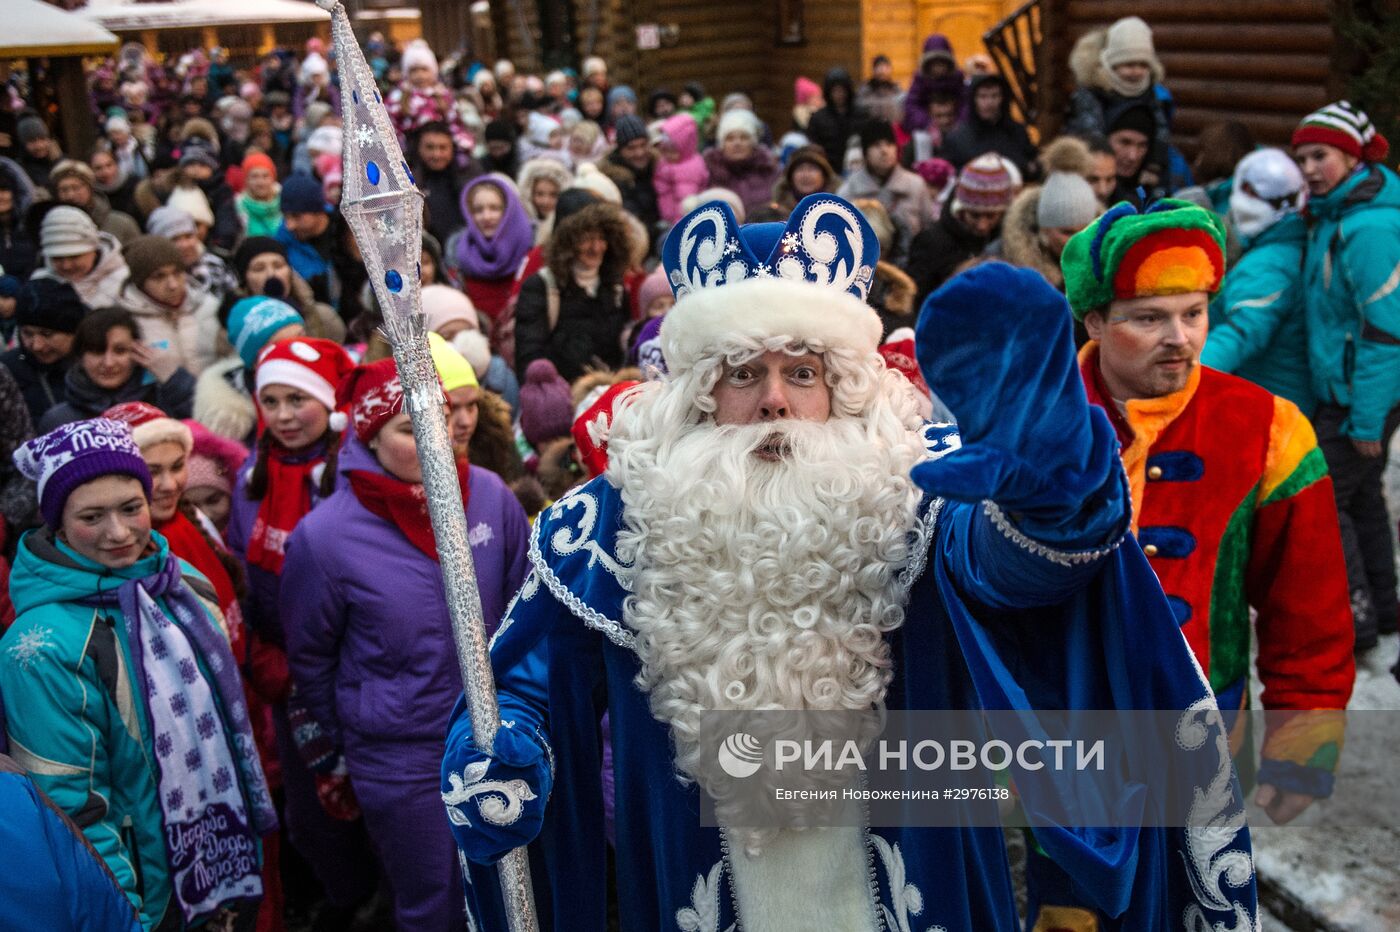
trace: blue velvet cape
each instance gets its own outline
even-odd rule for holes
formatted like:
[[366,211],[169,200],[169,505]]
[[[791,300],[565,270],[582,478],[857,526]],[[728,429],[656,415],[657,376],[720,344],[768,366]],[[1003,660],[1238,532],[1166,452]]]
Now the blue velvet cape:
[[[1184,726],[1195,727],[1211,763],[1194,777],[1215,818],[1209,830],[1036,828],[1036,840],[1071,878],[1078,903],[1096,906],[1104,929],[1154,930],[1250,927],[1257,907],[1248,833],[1242,822],[1240,793],[1228,757],[1213,754],[1223,733],[1213,716],[1215,705],[1148,564],[1126,529],[1126,483],[1118,469],[1077,526],[1080,539],[1042,545],[990,504],[925,500],[919,550],[903,576],[911,591],[905,624],[890,636],[896,675],[886,697],[889,709],[1024,709],[1027,731],[1035,731],[1035,709],[1179,709]],[[532,570],[491,647],[503,719],[544,748],[553,768],[552,793],[524,805],[543,808],[543,826],[529,850],[542,930],[604,932],[608,910],[599,718],[610,712],[615,774],[617,906],[624,932],[739,929],[720,831],[701,827],[699,791],[676,780],[669,735],[633,682],[640,666],[621,612],[630,570],[612,555],[623,512],[619,492],[600,478],[568,494],[540,516],[531,542]],[[866,833],[872,893],[889,932],[1019,929],[1000,828],[875,828]],[[473,925],[480,930],[506,930],[494,868],[472,864],[466,892]],[[449,736],[444,776],[486,762],[470,739],[470,720],[459,701]],[[1017,788],[1028,811],[1062,789],[1052,777],[1016,772]],[[469,833],[489,832],[472,804],[462,804],[465,817],[452,819],[460,844],[470,853]],[[934,457],[959,445],[951,429],[929,428],[928,441]],[[1144,806],[1152,804],[1128,792],[1120,797]]]

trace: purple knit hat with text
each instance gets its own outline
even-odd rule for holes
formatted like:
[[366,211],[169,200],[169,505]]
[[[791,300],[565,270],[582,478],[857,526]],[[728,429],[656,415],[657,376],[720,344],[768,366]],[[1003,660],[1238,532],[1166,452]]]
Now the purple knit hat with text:
[[41,514],[49,527],[55,531],[61,526],[64,507],[70,494],[80,486],[106,475],[124,475],[140,480],[148,500],[151,496],[152,482],[148,467],[127,423],[103,418],[96,418],[65,424],[24,444],[14,452],[13,459],[22,474],[37,483]]

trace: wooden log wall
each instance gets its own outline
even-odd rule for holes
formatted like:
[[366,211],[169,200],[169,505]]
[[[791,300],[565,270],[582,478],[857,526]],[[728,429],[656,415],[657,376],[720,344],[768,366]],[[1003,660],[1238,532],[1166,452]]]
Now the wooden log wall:
[[[613,84],[631,84],[644,107],[649,92],[664,87],[678,93],[688,81],[699,81],[717,101],[737,90],[751,95],[760,114],[779,136],[789,127],[795,77],[803,74],[820,84],[829,67],[846,67],[857,84],[862,80],[861,5],[847,0],[803,0],[806,42],[798,46],[779,45],[776,3],[751,0],[724,5],[708,0],[572,0],[574,20],[574,45],[580,59],[591,53],[607,59]],[[524,70],[538,70],[538,63],[528,55],[522,31],[528,27],[538,40],[537,4],[532,0],[492,0],[492,15],[500,47]],[[676,41],[653,51],[637,49],[635,26],[648,23],[676,27]],[[428,7],[451,0],[430,0],[424,3],[424,32],[432,43],[429,22],[449,33],[456,28]]]
[[1141,15],[1153,28],[1155,46],[1166,71],[1166,84],[1177,100],[1174,128],[1179,146],[1189,155],[1194,154],[1196,137],[1205,126],[1223,120],[1237,120],[1250,128],[1261,143],[1284,144],[1302,116],[1334,99],[1339,90],[1334,79],[1333,59],[1336,49],[1331,4],[1323,0],[1044,0],[1050,80],[1041,81],[1042,130],[1053,133],[1058,127],[1075,84],[1067,62],[1075,40],[1124,16]]

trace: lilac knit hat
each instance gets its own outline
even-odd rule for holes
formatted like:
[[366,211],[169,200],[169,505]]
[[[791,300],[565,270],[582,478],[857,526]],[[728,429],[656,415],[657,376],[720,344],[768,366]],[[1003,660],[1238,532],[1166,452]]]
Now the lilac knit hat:
[[49,527],[55,531],[61,526],[64,507],[70,494],[81,485],[106,475],[127,475],[140,481],[149,500],[152,490],[152,482],[148,468],[134,439],[129,424],[100,417],[65,424],[39,437],[30,440],[15,451],[13,458],[21,473],[37,483],[41,514]]

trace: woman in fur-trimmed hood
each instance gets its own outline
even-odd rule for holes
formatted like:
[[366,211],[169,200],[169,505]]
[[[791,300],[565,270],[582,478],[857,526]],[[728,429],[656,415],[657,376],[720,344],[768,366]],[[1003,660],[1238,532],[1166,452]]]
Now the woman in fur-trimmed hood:
[[1119,115],[1134,108],[1145,107],[1151,114],[1155,128],[1143,168],[1163,181],[1170,166],[1170,136],[1173,99],[1164,86],[1165,70],[1155,52],[1150,27],[1138,17],[1126,17],[1107,28],[1087,33],[1074,45],[1069,63],[1078,86],[1070,101],[1064,132],[1088,136],[1106,136]]

